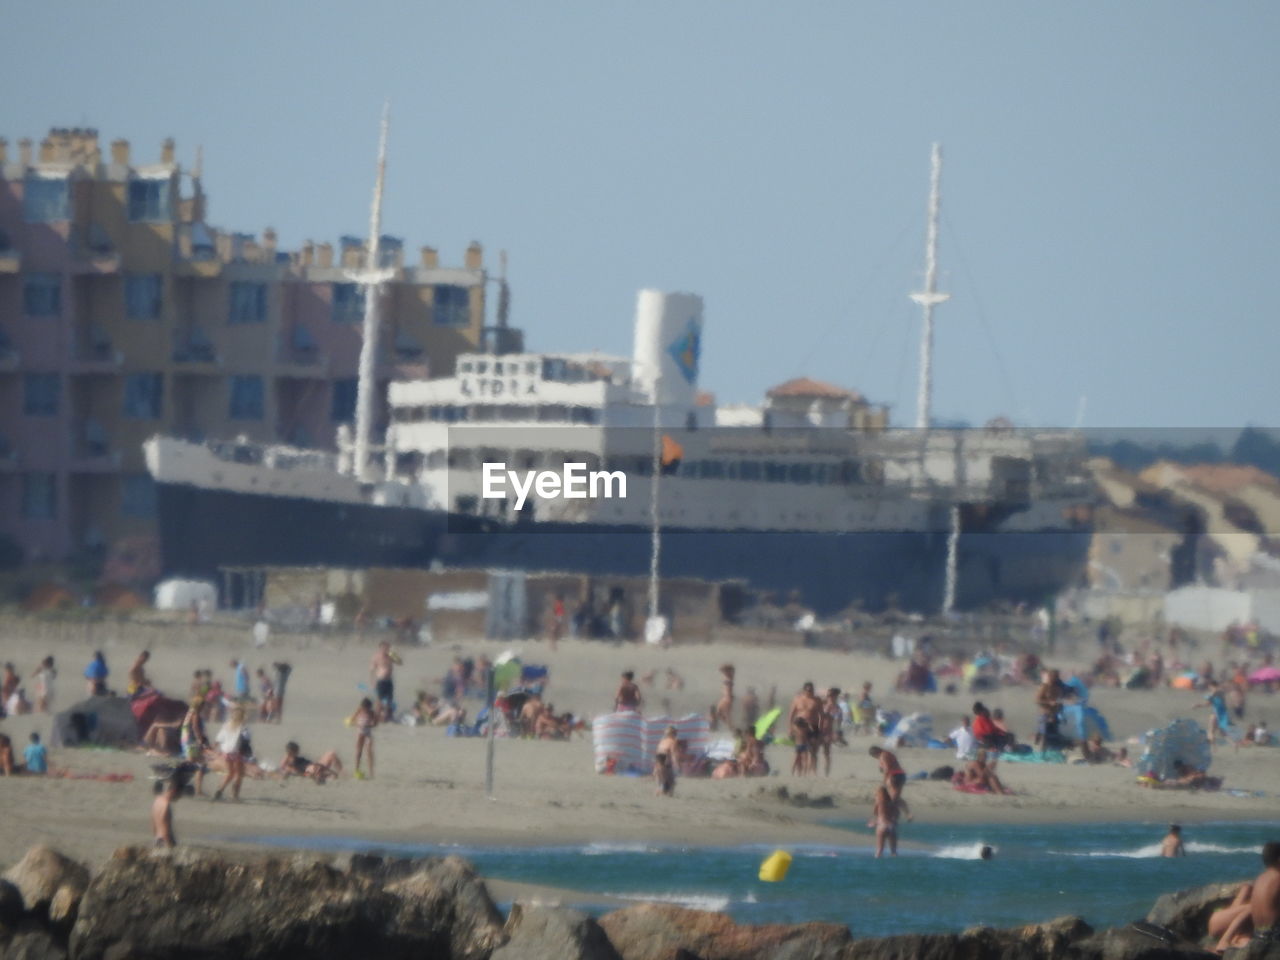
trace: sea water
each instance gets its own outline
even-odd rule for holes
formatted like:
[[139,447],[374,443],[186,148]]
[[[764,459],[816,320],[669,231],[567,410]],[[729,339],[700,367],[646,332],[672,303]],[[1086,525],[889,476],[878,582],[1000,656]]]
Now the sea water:
[[[695,847],[612,843],[514,848],[465,845],[374,844],[354,838],[260,837],[265,844],[418,856],[454,853],[469,859],[484,876],[582,891],[574,904],[597,914],[617,907],[592,898],[599,893],[625,900],[667,902],[726,913],[744,924],[826,921],[848,926],[857,938],[909,932],[956,932],[974,925],[1010,927],[1077,913],[1098,929],[1143,918],[1159,894],[1214,882],[1251,878],[1261,870],[1259,850],[1265,840],[1280,839],[1280,822],[1187,824],[1184,829],[1188,857],[1163,860],[1158,854],[1167,823],[1060,825],[968,825],[904,824],[900,834],[915,847],[878,861],[864,846],[782,845],[794,858],[784,881],[766,884],[758,879],[759,865],[775,846]],[[870,835],[864,823],[838,825],[855,833]],[[995,858],[984,862],[979,855],[983,845],[993,846]]]

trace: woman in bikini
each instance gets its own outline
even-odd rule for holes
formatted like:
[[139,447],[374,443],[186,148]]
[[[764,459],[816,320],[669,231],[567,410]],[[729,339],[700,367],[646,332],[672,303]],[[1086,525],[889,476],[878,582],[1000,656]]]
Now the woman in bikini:
[[876,829],[876,858],[881,858],[887,842],[892,857],[897,855],[897,832],[899,812],[899,804],[893,799],[887,786],[882,785],[877,788],[871,825]]
[[732,728],[732,712],[734,701],[734,685],[735,669],[733,665],[725,663],[720,669],[722,676],[722,694],[714,710],[714,730],[716,725],[722,724],[727,728]]
[[286,753],[279,766],[281,779],[286,779],[291,776],[311,777],[318,785],[323,785],[329,777],[335,778],[342,772],[342,764],[335,751],[329,750],[315,762],[301,755],[299,745],[295,742],[291,741],[286,744]]
[[348,724],[356,727],[357,731],[355,768],[354,775],[357,779],[365,779],[360,767],[362,758],[367,748],[368,762],[368,778],[374,778],[374,768],[373,730],[378,724],[378,718],[370,699],[365,697],[349,719]]

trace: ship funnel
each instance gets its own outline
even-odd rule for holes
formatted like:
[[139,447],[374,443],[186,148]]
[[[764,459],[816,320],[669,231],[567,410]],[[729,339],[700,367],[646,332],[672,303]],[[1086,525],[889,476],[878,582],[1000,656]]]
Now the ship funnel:
[[667,293],[646,288],[638,293],[635,328],[633,377],[637,383],[657,404],[693,407],[697,388],[701,347],[703,302],[700,296],[683,293]]

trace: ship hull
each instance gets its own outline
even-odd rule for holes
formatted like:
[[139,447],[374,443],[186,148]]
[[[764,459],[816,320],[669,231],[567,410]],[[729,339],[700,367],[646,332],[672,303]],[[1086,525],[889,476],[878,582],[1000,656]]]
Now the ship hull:
[[[162,483],[157,488],[164,575],[217,579],[220,569],[283,566],[469,568],[572,572],[604,576],[646,576],[650,570],[651,536],[646,528],[580,523],[509,525],[437,511],[282,497]],[[740,580],[783,601],[796,592],[804,603],[825,616],[855,605],[867,610],[900,609],[930,612],[940,609],[945,588],[946,534],[941,532],[873,531],[855,533],[732,531],[671,528],[662,531],[660,571],[663,577]],[[970,609],[998,601],[1042,602],[1062,588],[1080,582],[1091,536],[1083,530],[1046,530],[1020,533],[978,532],[961,534],[958,547],[957,607]]]

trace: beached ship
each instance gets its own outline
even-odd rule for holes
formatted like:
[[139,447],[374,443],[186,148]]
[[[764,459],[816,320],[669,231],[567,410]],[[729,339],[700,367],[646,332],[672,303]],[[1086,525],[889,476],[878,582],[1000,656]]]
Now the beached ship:
[[[1084,439],[1071,431],[1025,431],[998,424],[977,431],[929,428],[933,308],[947,298],[935,289],[939,157],[935,148],[925,290],[913,295],[925,311],[918,427],[894,429],[886,414],[856,393],[805,379],[777,386],[758,407],[719,407],[697,388],[704,320],[699,296],[646,290],[638,296],[633,356],[522,352],[502,310],[484,339],[487,349],[459,356],[453,377],[391,382],[388,399],[392,419],[381,446],[370,442],[372,363],[362,365],[354,437],[340,436],[337,454],[236,442],[202,443],[157,436],[146,442],[147,464],[156,482],[162,555],[165,574],[216,579],[219,569],[281,566],[486,568],[739,581],[830,614],[850,606],[933,611],[1006,600],[1040,602],[1082,577],[1090,537]],[[365,350],[371,358],[377,335],[378,276],[366,276]],[[579,469],[585,497],[566,496],[565,478]],[[379,181],[368,262],[377,264]],[[551,474],[563,481],[522,488],[519,479]]]

